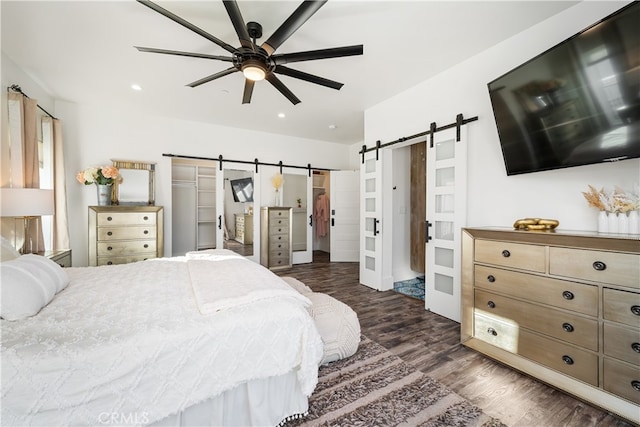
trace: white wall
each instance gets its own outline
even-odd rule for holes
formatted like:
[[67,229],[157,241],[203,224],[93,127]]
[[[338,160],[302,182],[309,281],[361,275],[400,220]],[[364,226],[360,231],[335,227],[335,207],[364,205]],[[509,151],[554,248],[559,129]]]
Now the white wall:
[[[454,122],[457,114],[462,113],[466,117],[478,116],[480,120],[467,125],[469,134],[468,161],[468,226],[511,226],[515,219],[525,217],[554,218],[560,220],[560,228],[568,230],[597,230],[596,210],[588,206],[581,193],[589,184],[611,188],[615,185],[628,189],[640,181],[640,159],[627,160],[613,164],[590,165],[507,177],[487,88],[488,82],[544,51],[623,6],[629,2],[589,2],[581,3],[465,61],[409,90],[371,108],[365,112],[365,143],[371,148],[377,139],[386,142],[427,130],[431,121],[443,125]],[[352,146],[352,153],[362,148],[360,144]]]

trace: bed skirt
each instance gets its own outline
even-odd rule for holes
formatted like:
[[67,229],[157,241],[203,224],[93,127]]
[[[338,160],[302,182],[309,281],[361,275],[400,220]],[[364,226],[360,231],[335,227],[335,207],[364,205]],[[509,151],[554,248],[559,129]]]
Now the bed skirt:
[[254,380],[240,385],[217,396],[190,407],[180,412],[153,423],[152,427],[220,426],[276,426],[288,419],[307,413],[308,409],[308,398],[301,392],[295,370],[287,374],[270,378]]

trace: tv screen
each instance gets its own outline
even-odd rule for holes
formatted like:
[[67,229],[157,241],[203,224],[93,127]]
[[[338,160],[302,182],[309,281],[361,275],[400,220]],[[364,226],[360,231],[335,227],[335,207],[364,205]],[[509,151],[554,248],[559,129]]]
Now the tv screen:
[[236,202],[253,202],[253,179],[249,177],[247,178],[243,178],[232,180],[230,180],[230,183],[234,200]]
[[511,175],[640,157],[640,3],[634,2],[588,28],[489,83],[488,87],[507,173]]

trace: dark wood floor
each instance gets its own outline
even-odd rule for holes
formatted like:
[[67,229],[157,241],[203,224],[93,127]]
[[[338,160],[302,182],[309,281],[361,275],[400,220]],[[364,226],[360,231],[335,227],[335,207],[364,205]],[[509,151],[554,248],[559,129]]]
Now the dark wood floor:
[[294,266],[291,270],[278,272],[282,276],[291,276],[303,281],[316,292],[329,294],[351,306],[357,312],[363,334],[381,344],[426,374],[440,381],[485,411],[510,426],[554,427],[559,426],[628,426],[632,425],[609,414],[491,360],[460,344],[460,324],[424,310],[424,302],[392,291],[380,292],[359,284],[358,263],[329,263],[327,253],[315,252],[313,263]]

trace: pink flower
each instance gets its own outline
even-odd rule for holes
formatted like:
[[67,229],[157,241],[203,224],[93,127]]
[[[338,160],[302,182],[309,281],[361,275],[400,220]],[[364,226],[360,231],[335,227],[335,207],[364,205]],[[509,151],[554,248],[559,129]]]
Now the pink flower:
[[119,174],[119,172],[117,168],[113,166],[105,166],[103,167],[102,168],[102,175],[106,178],[117,178]]

